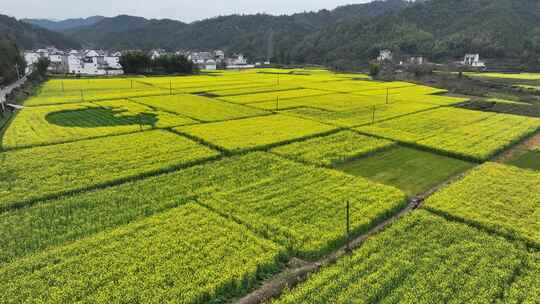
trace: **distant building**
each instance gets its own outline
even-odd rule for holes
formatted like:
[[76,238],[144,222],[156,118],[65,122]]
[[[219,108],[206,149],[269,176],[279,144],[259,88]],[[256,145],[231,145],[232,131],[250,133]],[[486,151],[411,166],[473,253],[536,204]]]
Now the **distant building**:
[[50,63],[48,71],[54,74],[64,74],[87,75],[93,76],[96,75],[121,75],[123,72],[120,62],[121,53],[116,52],[111,54],[98,50],[86,50],[80,51],[76,50],[72,50],[68,52],[62,51],[52,48],[47,48],[34,51],[24,51],[24,58],[29,66],[34,64],[41,58],[45,58],[49,59]]
[[480,68],[485,67],[485,63],[482,61],[480,61],[480,55],[478,54],[466,54],[462,63],[464,65],[474,67],[478,67]]
[[381,50],[377,59],[380,62],[388,61],[392,61],[393,60],[393,56],[392,51],[385,49],[386,50]]
[[422,65],[428,62],[427,61],[423,56],[412,55],[405,55],[407,56],[403,56],[400,62],[400,65]]
[[168,53],[165,50],[161,49],[155,49],[150,51],[149,56],[150,56],[152,60],[154,60],[161,57],[162,56],[166,55]]

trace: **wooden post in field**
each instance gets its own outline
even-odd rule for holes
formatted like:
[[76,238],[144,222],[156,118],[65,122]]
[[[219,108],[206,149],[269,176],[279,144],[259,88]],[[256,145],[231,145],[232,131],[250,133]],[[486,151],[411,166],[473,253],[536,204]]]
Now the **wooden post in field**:
[[131,80],[131,89],[133,89],[133,80]]
[[346,210],[346,221],[347,239],[346,250],[347,252],[351,252],[350,239],[350,203],[351,202],[347,201]]
[[81,99],[81,101],[84,101],[84,96],[82,88],[80,91]]
[[276,96],[276,111],[280,110],[279,109],[279,96]]
[[172,80],[170,80],[170,95],[172,95]]
[[61,83],[62,89],[62,93],[65,93],[64,81],[63,79]]
[[142,115],[142,114],[143,113],[139,114],[138,119],[139,117],[139,121],[140,131],[143,131]]
[[373,106],[372,120],[372,124],[376,123],[375,122],[375,114],[376,108],[377,107]]
[[386,100],[386,104],[390,103],[389,102],[389,88],[387,88]]
[[281,74],[277,73],[277,84],[279,87],[280,83],[280,75]]

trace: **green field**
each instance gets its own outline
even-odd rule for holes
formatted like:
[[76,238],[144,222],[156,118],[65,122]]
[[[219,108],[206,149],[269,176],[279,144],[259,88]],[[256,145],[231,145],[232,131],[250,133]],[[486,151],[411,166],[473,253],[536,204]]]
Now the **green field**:
[[[231,303],[256,290],[264,292],[274,275],[288,281],[304,281],[265,303],[536,303],[540,296],[539,273],[540,225],[540,172],[518,168],[540,169],[535,135],[540,129],[539,118],[466,110],[454,106],[471,98],[451,96],[446,90],[407,82],[374,81],[364,74],[337,73],[315,69],[256,69],[237,71],[211,71],[189,76],[53,79],[44,83],[7,122],[0,132],[0,261],[0,303]],[[349,237],[364,241],[349,254],[342,249]],[[485,163],[499,154],[509,165]]]
[[434,187],[452,177],[464,171],[473,167],[471,163],[431,153],[404,147],[397,147],[386,150],[368,157],[343,163],[336,166],[336,169],[340,170],[352,175],[361,176],[385,184],[399,188],[410,196],[415,196]]

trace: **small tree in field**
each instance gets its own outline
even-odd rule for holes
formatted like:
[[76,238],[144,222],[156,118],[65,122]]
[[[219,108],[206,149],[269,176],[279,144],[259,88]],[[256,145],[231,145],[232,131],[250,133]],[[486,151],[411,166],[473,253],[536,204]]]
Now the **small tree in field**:
[[369,65],[369,75],[374,78],[378,76],[381,70],[381,68],[380,64],[373,62],[372,61]]

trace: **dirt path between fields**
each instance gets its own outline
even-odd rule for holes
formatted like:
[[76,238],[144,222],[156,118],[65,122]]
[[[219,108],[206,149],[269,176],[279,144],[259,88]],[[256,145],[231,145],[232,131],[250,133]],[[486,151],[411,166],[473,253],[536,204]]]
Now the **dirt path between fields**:
[[534,135],[523,142],[517,145],[495,158],[494,161],[499,162],[503,162],[511,160],[516,157],[527,152],[536,149],[534,148],[540,149],[540,131]]

